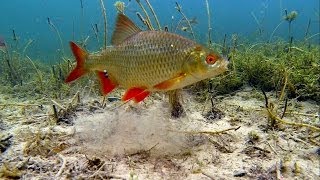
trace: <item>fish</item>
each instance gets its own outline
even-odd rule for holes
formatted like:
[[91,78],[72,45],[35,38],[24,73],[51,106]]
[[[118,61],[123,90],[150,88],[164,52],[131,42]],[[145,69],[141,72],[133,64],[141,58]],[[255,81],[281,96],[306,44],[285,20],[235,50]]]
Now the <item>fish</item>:
[[180,35],[164,31],[147,30],[143,31],[137,26],[126,16],[122,14],[118,14],[116,21],[115,29],[111,41],[112,45],[107,47],[99,52],[90,54],[73,42],[69,43],[76,60],[76,66],[66,78],[64,82],[69,83],[85,75],[90,72],[96,72],[101,85],[102,94],[106,95],[118,87],[127,89],[122,98],[125,102],[132,100],[137,103],[142,101],[153,92],[164,92],[172,90],[179,89],[205,79],[213,77],[223,73],[227,70],[228,60],[219,54],[208,48]]

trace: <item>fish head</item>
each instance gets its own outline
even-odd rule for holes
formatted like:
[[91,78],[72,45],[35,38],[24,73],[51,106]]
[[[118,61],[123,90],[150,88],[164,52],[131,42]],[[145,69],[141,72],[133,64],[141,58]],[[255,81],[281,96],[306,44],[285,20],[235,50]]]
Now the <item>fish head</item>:
[[193,81],[195,82],[199,81],[216,76],[223,73],[224,72],[228,69],[227,67],[229,62],[227,58],[224,57],[210,49],[206,48],[202,46],[196,46],[190,53],[186,61],[183,66],[184,72],[191,76],[189,81]]

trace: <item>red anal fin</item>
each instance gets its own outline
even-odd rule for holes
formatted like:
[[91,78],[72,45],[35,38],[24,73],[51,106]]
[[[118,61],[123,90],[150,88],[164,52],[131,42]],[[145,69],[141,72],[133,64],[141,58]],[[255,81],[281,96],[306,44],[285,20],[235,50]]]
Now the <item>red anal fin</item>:
[[140,88],[134,88],[136,87],[132,88],[126,91],[126,92],[122,99],[124,101],[128,101],[132,99],[137,103],[145,99],[150,93],[151,92],[144,90],[146,89]]
[[103,95],[106,95],[112,91],[117,85],[117,84],[111,81],[109,77],[107,77],[106,73],[101,71],[97,71],[97,75],[100,81],[101,85],[101,91]]
[[65,81],[67,83],[71,82],[77,79],[82,76],[88,72],[85,68],[84,66],[85,64],[85,59],[86,59],[88,55],[86,51],[82,49],[76,44],[74,42],[70,42],[70,46],[74,56],[75,56],[76,60],[77,63],[75,68],[68,76]]
[[180,73],[178,76],[173,78],[160,83],[154,86],[155,89],[162,90],[166,90],[173,86],[175,84],[180,82],[186,75],[186,73]]

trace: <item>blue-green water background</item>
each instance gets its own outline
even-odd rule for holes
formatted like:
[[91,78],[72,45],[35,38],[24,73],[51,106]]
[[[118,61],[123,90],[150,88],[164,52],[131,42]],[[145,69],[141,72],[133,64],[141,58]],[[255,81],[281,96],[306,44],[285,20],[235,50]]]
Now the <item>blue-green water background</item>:
[[[76,41],[80,41],[89,36],[87,48],[91,51],[97,51],[103,45],[103,19],[99,0],[83,0],[83,12],[81,8],[80,0],[1,0],[0,9],[2,16],[0,19],[0,36],[4,38],[7,45],[12,49],[23,49],[29,40],[33,40],[25,53],[31,57],[50,63],[54,63],[60,60],[62,55],[60,41],[55,31],[48,23],[48,18],[56,26],[60,33],[62,38],[65,55],[70,55],[68,44],[69,40]],[[292,24],[292,34],[296,42],[304,39],[309,19],[311,23],[309,36],[314,34],[319,33],[319,0],[208,0],[212,17],[211,21],[213,30],[213,41],[217,43],[221,43],[225,33],[229,36],[236,34],[243,39],[253,43],[258,42],[267,42],[272,32],[275,28],[283,19],[285,8],[289,12],[294,10],[298,12],[298,17]],[[207,42],[208,21],[205,0],[177,0],[182,7],[183,12],[190,18],[196,17],[199,23],[194,26],[197,41],[204,44]],[[181,16],[175,8],[175,0],[150,0],[158,16],[160,22],[162,26],[168,25],[170,27],[172,20],[174,16],[174,27],[181,18]],[[108,25],[108,40],[111,36],[117,11],[114,7],[115,0],[104,0],[107,13]],[[126,14],[141,27],[143,26],[135,14],[136,11],[142,11],[134,0],[123,0],[127,6]],[[279,38],[286,40],[288,37],[288,22],[283,22],[275,32],[272,40],[275,41]],[[92,27],[93,24],[98,24],[99,30],[99,42],[95,37]],[[261,24],[263,31],[261,36],[258,32],[258,25],[253,16],[254,15]],[[319,44],[319,34],[310,40],[312,43]],[[18,38],[18,45],[13,40],[13,28]],[[181,31],[177,31],[185,36],[190,35]]]

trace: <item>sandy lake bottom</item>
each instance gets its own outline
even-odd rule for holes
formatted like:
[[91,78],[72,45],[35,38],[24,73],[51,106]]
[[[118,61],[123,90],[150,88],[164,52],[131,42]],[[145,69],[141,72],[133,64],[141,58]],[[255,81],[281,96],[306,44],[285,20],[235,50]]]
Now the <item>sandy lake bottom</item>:
[[[214,107],[209,103],[197,103],[187,92],[183,93],[183,104],[186,114],[180,118],[171,118],[167,97],[157,94],[149,98],[145,102],[138,104],[129,103],[119,106],[119,101],[106,103],[106,107],[102,107],[100,97],[86,97],[80,93],[79,98],[58,102],[53,102],[49,100],[41,105],[22,98],[10,98],[0,94],[0,124],[1,134],[0,177],[29,179],[168,179],[316,179],[320,177],[319,144],[319,130],[302,127],[296,124],[309,124],[316,128],[320,126],[319,115],[319,105],[313,102],[300,102],[294,99],[288,101],[283,119],[294,124],[285,124],[278,122],[272,126],[266,110],[264,97],[261,92],[251,88],[245,88],[233,94],[225,96],[218,96],[214,98]],[[276,101],[275,92],[266,93],[270,101],[274,103],[274,114],[281,117],[285,105]],[[52,104],[56,104],[58,111],[64,110],[69,112],[57,120],[53,118]]]

